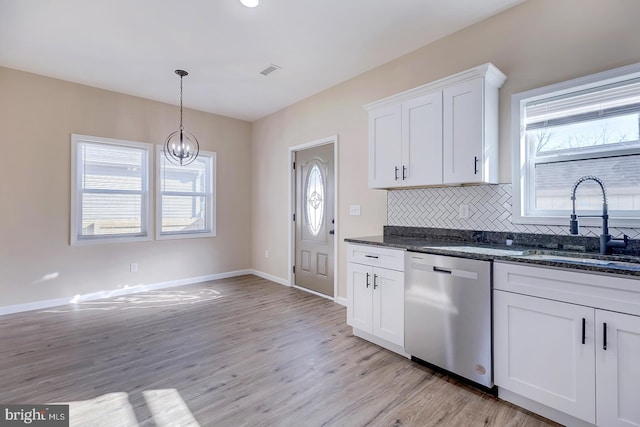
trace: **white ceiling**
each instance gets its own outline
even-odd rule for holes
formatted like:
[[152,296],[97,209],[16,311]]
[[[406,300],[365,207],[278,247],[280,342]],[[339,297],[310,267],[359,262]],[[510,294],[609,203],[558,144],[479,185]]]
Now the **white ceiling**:
[[[0,0],[0,65],[177,105],[179,101],[179,78],[173,71],[181,67],[191,74],[184,79],[184,103],[186,107],[251,121],[258,119],[400,56],[523,1],[513,0],[262,0],[260,7],[251,10],[232,0]],[[259,73],[272,63],[283,68],[266,77]]]

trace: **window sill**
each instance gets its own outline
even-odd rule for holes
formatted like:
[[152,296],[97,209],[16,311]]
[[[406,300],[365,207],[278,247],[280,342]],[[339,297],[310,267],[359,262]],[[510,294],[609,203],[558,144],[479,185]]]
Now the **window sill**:
[[158,233],[156,235],[156,240],[165,240],[184,239],[201,238],[216,237],[216,232],[215,230],[208,232],[181,233],[162,234]]
[[105,244],[122,243],[126,243],[148,241],[153,241],[153,236],[146,234],[148,235],[132,236],[102,236],[98,237],[78,238],[71,238],[71,246],[94,245]]

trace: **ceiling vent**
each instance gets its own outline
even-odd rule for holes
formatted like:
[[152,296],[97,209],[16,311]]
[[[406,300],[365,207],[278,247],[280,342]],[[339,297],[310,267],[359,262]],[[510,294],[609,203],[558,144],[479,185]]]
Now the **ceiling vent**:
[[279,69],[281,69],[282,68],[276,65],[272,64],[266,68],[259,73],[266,76]]

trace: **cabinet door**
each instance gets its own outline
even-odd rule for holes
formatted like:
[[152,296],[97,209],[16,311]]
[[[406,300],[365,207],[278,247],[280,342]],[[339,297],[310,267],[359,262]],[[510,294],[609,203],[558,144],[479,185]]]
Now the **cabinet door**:
[[392,343],[404,347],[404,272],[378,268],[373,268],[373,334]]
[[[594,309],[587,307],[501,291],[494,291],[494,339],[495,385],[591,423],[595,423],[595,392]],[[583,343],[583,318],[585,339]]]
[[369,115],[369,188],[382,188],[397,187],[401,185],[401,105],[393,105],[395,106],[381,108],[370,112]]
[[437,92],[417,98],[402,104],[402,186],[408,186],[442,184],[443,180],[442,171],[442,91]]
[[483,98],[483,92],[484,78],[477,78],[444,89],[443,96],[443,153],[444,183],[449,184],[482,182],[484,180],[482,171],[484,159]]
[[347,323],[353,327],[364,331],[368,333],[372,333],[373,316],[373,284],[373,268],[368,266],[352,263],[347,263],[347,303]]
[[[600,310],[596,310],[596,370],[597,374],[596,381],[598,385],[597,394],[597,425],[610,427],[635,426],[640,426],[640,317]],[[607,328],[605,350],[604,329],[605,323]]]

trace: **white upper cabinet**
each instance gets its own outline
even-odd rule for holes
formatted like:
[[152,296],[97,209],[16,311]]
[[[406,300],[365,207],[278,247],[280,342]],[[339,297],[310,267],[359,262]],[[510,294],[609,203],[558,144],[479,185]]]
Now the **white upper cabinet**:
[[497,144],[484,144],[484,126],[483,122],[484,100],[484,78],[478,78],[446,88],[443,93],[444,97],[444,125],[443,154],[444,183],[452,184],[461,183],[496,182],[497,178],[488,173],[487,168],[497,164],[492,155],[486,155],[487,164],[485,168],[485,149],[490,149],[497,152]]
[[401,151],[401,105],[392,105],[383,107],[371,112],[369,116],[369,186],[376,188],[396,187],[400,185]]
[[369,112],[369,188],[389,188],[472,183],[498,183],[498,91],[506,79],[505,75],[491,64],[485,64],[471,69],[367,105],[363,107]]
[[442,93],[438,91],[406,102],[402,104],[402,155],[401,186],[419,186],[429,182],[441,182],[442,178],[442,142]]

